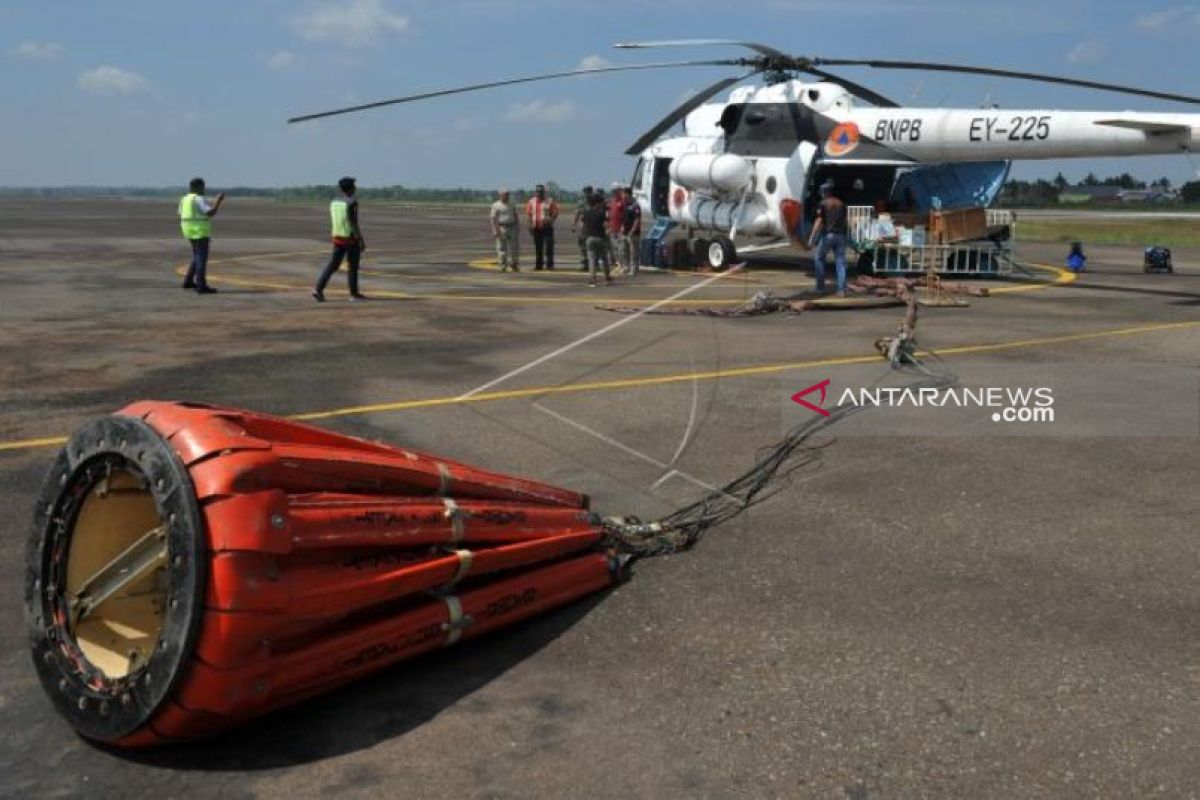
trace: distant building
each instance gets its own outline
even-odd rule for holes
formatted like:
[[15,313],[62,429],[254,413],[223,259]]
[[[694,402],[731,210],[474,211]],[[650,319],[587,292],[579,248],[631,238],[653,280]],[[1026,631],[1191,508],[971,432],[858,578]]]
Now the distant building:
[[1121,194],[1127,190],[1112,186],[1068,186],[1060,192],[1058,202],[1065,205],[1092,204],[1117,204],[1122,202]]
[[1173,190],[1154,187],[1143,189],[1126,189],[1115,186],[1080,186],[1067,186],[1058,195],[1058,203],[1065,205],[1093,204],[1098,205],[1115,205],[1123,203],[1142,203],[1169,202],[1177,199],[1178,193]]

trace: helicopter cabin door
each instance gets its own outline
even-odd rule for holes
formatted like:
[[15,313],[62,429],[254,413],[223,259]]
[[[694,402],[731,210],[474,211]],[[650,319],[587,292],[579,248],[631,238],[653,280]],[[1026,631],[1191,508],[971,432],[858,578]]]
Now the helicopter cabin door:
[[651,161],[649,196],[651,205],[651,213],[656,217],[662,217],[669,216],[670,172],[669,168],[673,159],[669,158],[655,157]]

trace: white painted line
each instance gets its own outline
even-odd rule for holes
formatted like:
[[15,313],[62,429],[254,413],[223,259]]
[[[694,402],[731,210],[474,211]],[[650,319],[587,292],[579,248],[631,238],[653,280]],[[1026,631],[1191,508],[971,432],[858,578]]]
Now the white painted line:
[[[689,442],[695,424],[698,407],[698,382],[695,378],[695,364],[694,353],[690,353],[690,359],[693,376],[692,385],[692,399],[687,426],[677,449],[668,463],[672,465],[676,463]],[[665,480],[667,476],[665,474],[655,486]]]
[[720,273],[684,289],[633,314],[620,319],[575,341],[561,347],[457,397],[456,401],[463,401],[475,395],[488,390],[510,379],[599,337],[636,320],[645,314],[662,306],[669,304],[722,278],[735,274],[743,269],[744,264],[735,266],[726,272]]
[[650,489],[657,489],[665,482],[679,473],[677,469],[671,469],[664,473],[656,482],[651,485]]
[[562,422],[632,456],[648,463],[661,469],[669,469],[668,473],[650,488],[654,488],[661,484],[667,477],[677,475],[694,484],[711,492],[721,492],[719,488],[676,469],[671,469],[669,465],[619,441],[572,419],[534,402],[532,406]]

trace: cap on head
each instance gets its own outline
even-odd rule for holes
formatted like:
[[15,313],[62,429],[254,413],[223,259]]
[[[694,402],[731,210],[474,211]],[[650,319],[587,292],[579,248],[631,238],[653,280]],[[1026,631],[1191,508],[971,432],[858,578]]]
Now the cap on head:
[[340,190],[347,193],[352,192],[356,189],[356,178],[346,176],[338,180],[338,186]]
[[591,195],[594,190],[591,185],[587,185],[583,187],[582,192],[585,195]]
[[195,193],[203,192],[205,188],[205,182],[203,178],[199,177],[195,177],[189,181],[189,191]]
[[535,187],[535,191],[545,191],[545,187],[546,188],[544,184],[537,184]]
[[833,180],[827,180],[820,186],[820,191],[823,196],[828,196],[832,194],[834,190],[835,186]]

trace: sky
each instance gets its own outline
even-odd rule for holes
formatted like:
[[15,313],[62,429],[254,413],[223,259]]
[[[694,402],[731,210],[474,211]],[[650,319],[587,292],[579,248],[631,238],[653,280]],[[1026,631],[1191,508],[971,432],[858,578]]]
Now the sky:
[[[572,78],[442,98],[297,125],[284,123],[291,115],[423,91],[590,65],[739,55],[730,48],[621,52],[610,48],[616,41],[722,37],[762,42],[789,53],[829,57],[932,60],[1057,74],[1200,95],[1200,0],[1196,4],[1069,0],[739,0],[238,0],[124,0],[120,2],[0,0],[0,98],[6,111],[0,135],[0,186],[123,185],[170,186],[202,174],[210,187],[327,184],[348,173],[365,186],[526,186],[550,180],[569,187],[630,177],[634,163],[622,150],[691,92],[729,74],[725,68],[702,67]],[[1200,108],[1099,92],[991,78],[847,68],[842,73],[906,104],[921,106],[1196,111]],[[1130,172],[1143,179],[1194,180],[1197,170],[1182,156],[1017,163],[1012,175],[1025,178]]]

